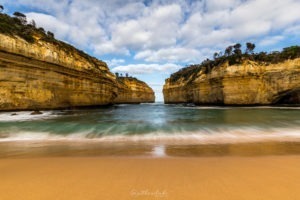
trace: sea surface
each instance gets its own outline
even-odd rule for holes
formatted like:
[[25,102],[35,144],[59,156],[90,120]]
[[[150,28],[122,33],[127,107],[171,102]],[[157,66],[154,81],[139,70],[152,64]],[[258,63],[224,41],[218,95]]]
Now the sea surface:
[[57,110],[49,111],[42,111],[42,115],[31,115],[31,111],[13,112],[0,112],[0,157],[25,156],[66,156],[70,155],[75,156],[97,155],[101,156],[120,155],[132,155],[136,156],[149,155],[161,157],[166,156],[217,155],[224,155],[231,154],[236,155],[271,154],[300,153],[300,107],[210,107],[187,105],[166,105],[160,103],[152,104],[120,105],[90,109]]

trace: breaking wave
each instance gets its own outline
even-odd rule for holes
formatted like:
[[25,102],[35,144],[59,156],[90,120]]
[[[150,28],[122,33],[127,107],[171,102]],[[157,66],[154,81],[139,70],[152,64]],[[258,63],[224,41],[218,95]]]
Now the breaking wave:
[[294,128],[275,128],[266,130],[259,128],[236,128],[229,130],[211,130],[207,129],[194,132],[179,132],[175,133],[163,132],[156,132],[144,134],[128,135],[126,132],[114,135],[95,134],[94,130],[88,130],[84,132],[71,133],[66,135],[61,135],[48,132],[17,132],[2,134],[0,138],[0,142],[32,141],[61,141],[94,142],[146,142],[186,144],[206,144],[229,143],[248,142],[271,141],[293,141],[300,140],[300,130],[299,126]]

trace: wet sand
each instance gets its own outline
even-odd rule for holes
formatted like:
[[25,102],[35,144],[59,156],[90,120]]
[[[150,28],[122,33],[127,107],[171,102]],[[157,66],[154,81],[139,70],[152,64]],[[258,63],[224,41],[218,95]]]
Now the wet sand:
[[283,156],[260,156],[246,157],[234,156],[192,157],[165,157],[161,158],[145,157],[106,157],[101,156],[79,157],[49,157],[27,158],[0,158],[0,199],[19,200],[50,199],[73,199],[117,200],[126,199],[169,199],[173,200],[210,199],[253,200],[266,199],[279,200],[300,199],[300,155],[285,155]]
[[105,142],[80,140],[76,141],[70,140],[72,141],[30,141],[8,142],[0,142],[0,158],[16,158],[61,157],[96,157],[100,156],[109,157],[115,156],[122,157],[193,157],[244,156],[264,156],[287,155],[300,155],[300,141],[284,141],[283,139],[279,141],[242,142],[223,143],[221,140],[214,143],[196,144],[186,144],[183,142],[175,142],[169,141],[168,143],[158,142]]

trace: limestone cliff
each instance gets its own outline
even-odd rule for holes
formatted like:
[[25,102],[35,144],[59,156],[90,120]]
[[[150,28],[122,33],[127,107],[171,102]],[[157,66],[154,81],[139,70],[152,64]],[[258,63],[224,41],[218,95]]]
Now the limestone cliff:
[[119,77],[117,78],[118,88],[118,93],[117,98],[113,101],[118,104],[137,103],[153,103],[155,100],[155,96],[153,90],[145,83],[136,79],[137,78],[125,77]]
[[229,66],[228,62],[224,63],[220,66],[214,68],[207,74],[203,68],[195,73],[197,74],[192,74],[187,77],[179,77],[176,81],[172,81],[170,78],[166,80],[163,90],[165,103],[185,103],[206,104],[229,105],[265,105],[281,103],[288,104],[300,104],[300,59],[287,60],[276,64],[265,64],[247,60],[244,60],[242,64],[237,64]]
[[[12,17],[6,14],[0,13],[0,110],[15,110],[52,109],[72,107],[105,105],[114,103],[117,96],[121,100],[127,102],[149,102],[149,88],[146,84],[142,84],[136,80],[125,85],[116,80],[116,76],[110,72],[106,63],[92,57],[70,45],[54,38],[54,34],[41,28],[36,27],[35,23],[27,23],[26,16],[21,13]],[[145,94],[141,93],[145,90]]]
[[0,34],[0,110],[46,109],[71,107],[76,106],[83,106],[104,105],[112,103],[117,94],[117,90],[115,77],[109,70],[106,63],[91,57],[69,46],[67,50],[61,46],[57,45],[41,40],[37,36],[35,42],[30,43],[17,36],[9,36]]

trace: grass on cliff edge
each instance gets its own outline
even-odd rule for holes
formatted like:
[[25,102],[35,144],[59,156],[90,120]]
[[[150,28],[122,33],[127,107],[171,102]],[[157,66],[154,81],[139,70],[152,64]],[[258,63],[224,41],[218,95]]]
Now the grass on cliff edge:
[[38,35],[41,41],[42,40],[49,43],[50,43],[62,49],[67,53],[76,52],[81,56],[85,58],[90,62],[95,64],[96,67],[100,64],[95,62],[100,62],[101,64],[106,66],[106,63],[97,59],[97,58],[92,57],[84,52],[64,42],[55,39],[54,34],[49,31],[47,32],[42,28],[37,28],[34,21],[27,23],[26,18],[27,17],[24,18],[12,17],[6,14],[0,13],[0,33],[5,35],[14,36],[18,36],[23,39],[30,43],[34,43],[35,41],[34,35]]
[[137,79],[138,78],[132,77],[127,77],[117,76],[117,79],[116,80],[121,84],[126,85],[125,82],[126,80],[141,83],[139,84],[143,84],[148,85],[146,83],[142,81]]
[[[211,72],[213,68],[218,67],[224,64],[224,63],[228,63],[229,65],[242,64],[243,61],[248,60],[257,62],[266,65],[279,63],[289,59],[293,59],[300,58],[300,46],[293,46],[285,48],[281,51],[276,51],[268,53],[264,52],[256,53],[250,52],[246,49],[245,53],[242,53],[241,49],[241,45],[236,45],[240,48],[233,49],[235,50],[231,52],[226,51],[228,48],[228,46],[223,55],[222,52],[214,54],[214,60],[207,59],[200,64],[192,65],[183,68],[177,72],[171,74],[170,78],[170,82],[175,82],[181,78],[185,80],[190,79],[190,81],[194,80],[199,72],[203,69],[203,72],[207,74]],[[232,48],[235,46],[235,44]]]

